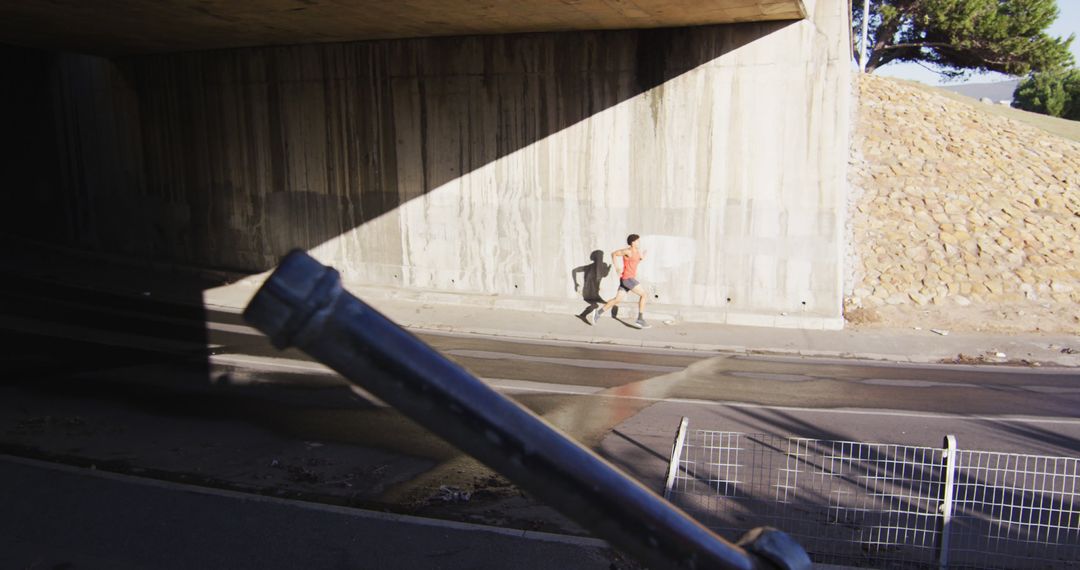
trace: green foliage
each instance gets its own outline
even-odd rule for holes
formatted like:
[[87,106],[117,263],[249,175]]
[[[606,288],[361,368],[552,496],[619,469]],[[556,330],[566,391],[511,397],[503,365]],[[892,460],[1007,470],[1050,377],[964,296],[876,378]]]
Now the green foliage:
[[1013,106],[1021,109],[1063,118],[1080,121],[1080,70],[1074,68],[1033,74],[1020,83],[1014,93],[1014,101]]
[[[869,36],[866,68],[868,72],[895,61],[922,62],[934,66],[944,75],[959,76],[972,71],[992,71],[1019,76],[1071,66],[1074,60],[1068,49],[1075,36],[1063,39],[1050,37],[1044,32],[1058,16],[1057,0],[870,0]],[[853,49],[861,36],[863,0],[852,0],[853,18]]]

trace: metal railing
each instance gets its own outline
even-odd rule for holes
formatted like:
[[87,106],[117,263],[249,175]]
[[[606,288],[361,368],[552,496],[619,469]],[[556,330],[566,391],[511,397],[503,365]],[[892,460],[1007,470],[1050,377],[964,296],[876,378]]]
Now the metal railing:
[[942,448],[866,443],[699,430],[689,432],[677,456],[678,468],[668,482],[670,499],[722,535],[745,526],[767,525],[778,528],[798,539],[815,562],[881,568],[1080,568],[1080,459],[958,450],[951,435]]
[[951,538],[951,565],[962,566],[1025,568],[1067,567],[1080,569],[1080,459],[1070,458],[959,450]]

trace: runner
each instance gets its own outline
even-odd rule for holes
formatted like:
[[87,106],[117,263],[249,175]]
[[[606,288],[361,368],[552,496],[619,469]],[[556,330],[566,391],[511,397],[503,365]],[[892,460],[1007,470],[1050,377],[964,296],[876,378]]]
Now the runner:
[[616,296],[602,307],[593,312],[591,316],[591,323],[595,325],[603,314],[613,306],[620,302],[626,292],[633,292],[639,296],[638,308],[639,310],[638,317],[632,325],[640,329],[651,328],[644,318],[644,313],[647,293],[636,279],[636,271],[639,262],[645,259],[645,252],[639,249],[640,237],[636,234],[630,234],[627,239],[628,247],[611,253],[613,267],[618,258],[622,258],[623,266],[619,287]]

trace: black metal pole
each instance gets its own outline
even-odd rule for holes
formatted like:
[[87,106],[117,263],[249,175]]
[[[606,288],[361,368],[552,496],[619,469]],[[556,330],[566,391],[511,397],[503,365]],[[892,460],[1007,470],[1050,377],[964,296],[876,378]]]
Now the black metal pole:
[[342,288],[338,273],[299,250],[288,254],[245,309],[244,319],[269,336],[276,347],[297,346],[431,431],[476,458],[602,538],[654,568],[809,568],[809,559],[796,543],[780,531],[759,532],[744,548],[725,541],[645,487],[513,401],[507,399]]

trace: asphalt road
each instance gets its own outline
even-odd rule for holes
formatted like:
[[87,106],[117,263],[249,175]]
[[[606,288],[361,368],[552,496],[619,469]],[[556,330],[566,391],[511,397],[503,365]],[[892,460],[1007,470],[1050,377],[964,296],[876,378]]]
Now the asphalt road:
[[[410,513],[528,529],[580,532],[574,525],[517,493],[513,486],[363,392],[350,389],[337,375],[295,350],[279,352],[235,314],[134,296],[95,292],[53,282],[9,280],[0,286],[0,356],[6,370],[0,388],[0,452],[138,475],[330,503],[395,509]],[[945,434],[956,434],[962,448],[1050,455],[1080,456],[1080,377],[1075,371],[985,366],[933,366],[607,348],[561,343],[522,342],[445,334],[422,334],[418,336],[502,392],[542,416],[653,488],[661,487],[678,419],[687,417],[692,428],[927,446],[938,446]]]

